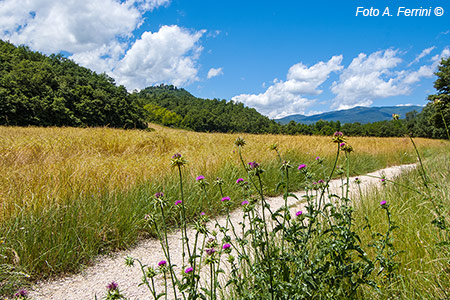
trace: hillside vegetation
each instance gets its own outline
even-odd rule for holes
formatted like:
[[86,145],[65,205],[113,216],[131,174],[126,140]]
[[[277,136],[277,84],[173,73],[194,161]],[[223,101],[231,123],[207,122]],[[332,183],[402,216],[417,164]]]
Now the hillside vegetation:
[[145,128],[143,110],[133,102],[125,88],[121,86],[117,87],[113,79],[105,74],[98,74],[86,68],[81,67],[71,60],[67,59],[60,55],[52,55],[48,56],[32,51],[28,47],[22,46],[16,47],[9,43],[0,40],[0,125],[15,125],[24,126],[28,125],[45,126],[75,126],[79,127],[94,126],[106,126],[122,128]]

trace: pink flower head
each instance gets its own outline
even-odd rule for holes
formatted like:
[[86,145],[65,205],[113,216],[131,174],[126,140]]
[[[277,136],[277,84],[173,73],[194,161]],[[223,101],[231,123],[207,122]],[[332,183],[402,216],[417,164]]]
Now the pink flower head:
[[163,192],[159,192],[155,194],[155,197],[158,199],[164,196],[164,193]]
[[228,197],[224,197],[220,200],[223,202],[230,201],[230,197],[226,196]]
[[318,182],[319,184],[324,183],[324,180],[320,179]]
[[316,160],[320,160],[320,157],[318,156],[314,159]]
[[110,291],[117,290],[118,288],[118,284],[114,281],[113,281],[107,285],[107,289]]
[[305,164],[301,164],[298,166],[298,170],[301,170],[307,167],[306,166]]
[[191,267],[189,267],[185,269],[185,273],[187,274],[193,271],[193,268]]
[[175,201],[174,205],[176,206],[182,203],[182,200],[179,200]]
[[383,201],[380,202],[380,205],[383,206],[387,203],[384,199]]
[[213,248],[208,248],[210,249],[206,249],[205,252],[208,254],[206,255],[211,255],[215,253],[217,251]]
[[245,200],[241,202],[242,207],[243,206],[248,204],[250,203],[246,200]]
[[345,142],[341,143],[340,144],[340,145],[338,146],[343,147],[345,146]]
[[163,260],[159,262],[158,265],[160,267],[162,267],[166,265],[168,263],[164,260]]
[[205,179],[206,178],[202,175],[201,175],[197,177],[196,176],[196,181],[200,181]]
[[297,218],[298,217],[302,215],[302,211],[298,211],[296,214]]
[[223,245],[222,249],[225,250],[229,249],[231,246],[231,245],[227,243]]
[[181,154],[179,153],[177,153],[173,155],[172,158],[172,159],[176,159],[181,158]]
[[239,183],[244,181],[244,179],[243,178],[239,178],[236,180],[236,184],[240,184]]
[[200,215],[203,216],[205,215],[205,212],[201,212]]

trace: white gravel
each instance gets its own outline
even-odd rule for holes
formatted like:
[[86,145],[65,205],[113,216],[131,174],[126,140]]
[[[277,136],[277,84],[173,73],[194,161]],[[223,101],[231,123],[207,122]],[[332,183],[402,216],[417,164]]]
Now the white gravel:
[[[151,299],[147,290],[144,286],[140,286],[142,276],[137,264],[133,267],[127,267],[124,263],[124,257],[128,255],[139,259],[145,264],[156,266],[159,261],[165,259],[159,241],[155,239],[142,240],[135,248],[115,253],[111,256],[100,256],[94,265],[77,274],[58,279],[36,284],[30,294],[31,299],[42,299],[75,300],[94,299],[96,294],[99,300],[106,294],[106,285],[113,281],[117,282],[121,291],[130,299]],[[384,175],[389,179],[396,177],[404,170],[415,168],[414,164],[386,168],[363,176],[358,176],[362,181],[361,186],[364,190],[372,186],[380,186],[380,180],[367,175],[378,176]],[[168,238],[171,251],[172,263],[181,266],[181,250],[180,231],[171,233]],[[283,206],[285,201],[281,197],[266,198],[273,211]],[[242,209],[237,209],[231,213],[231,221],[235,224],[242,220]],[[330,184],[330,190],[334,193],[340,193],[341,187],[341,180],[332,180]],[[289,203],[292,207],[291,211],[297,211],[301,205],[293,198],[289,198]],[[357,197],[355,184],[353,177],[350,181],[350,187],[353,198]],[[188,229],[189,241],[193,241],[195,233],[193,229]],[[225,225],[225,215],[216,219],[220,224]],[[209,222],[208,227],[214,229],[215,220]],[[304,195],[303,191],[295,193],[299,199]]]

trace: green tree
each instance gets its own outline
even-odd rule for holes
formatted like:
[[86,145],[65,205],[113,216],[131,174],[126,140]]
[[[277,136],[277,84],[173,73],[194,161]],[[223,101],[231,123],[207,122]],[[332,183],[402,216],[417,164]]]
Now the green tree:
[[435,73],[438,77],[435,82],[434,86],[438,93],[428,96],[428,100],[433,101],[435,109],[430,119],[432,124],[437,128],[444,130],[446,126],[450,125],[450,58],[442,59],[437,72]]

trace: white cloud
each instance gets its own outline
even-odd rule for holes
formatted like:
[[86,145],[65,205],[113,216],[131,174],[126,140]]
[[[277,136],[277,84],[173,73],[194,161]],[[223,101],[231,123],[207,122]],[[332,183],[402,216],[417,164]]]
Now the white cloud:
[[145,32],[134,42],[133,32],[144,22],[144,13],[169,4],[171,0],[68,0],[64,1],[40,0],[19,1],[15,0],[0,1],[0,38],[19,44],[25,44],[34,50],[50,53],[64,51],[71,53],[71,59],[98,72],[105,72],[114,77],[119,84],[123,84],[129,89],[140,88],[157,83],[171,83],[177,85],[187,84],[197,80],[197,61],[202,49],[198,42],[205,31],[192,31],[176,26],[163,26],[156,32]]
[[301,63],[296,64],[291,67],[288,72],[286,81],[283,81],[275,79],[273,83],[264,93],[258,94],[243,94],[232,97],[232,101],[241,102],[248,106],[256,108],[260,112],[272,118],[277,118],[296,113],[304,113],[305,109],[313,104],[316,100],[311,100],[303,96],[306,95],[319,95],[322,91],[318,89],[320,85],[328,79],[330,73],[338,71],[343,68],[341,64],[342,60],[342,56],[334,56],[327,62],[319,62],[309,68]]
[[25,44],[36,50],[42,51],[46,53],[64,51],[75,53],[83,51],[91,51],[109,44],[119,38],[129,37],[134,30],[143,22],[142,13],[159,5],[167,3],[169,1],[155,0],[151,1],[139,0],[124,2],[116,0],[71,0],[63,1],[41,0],[20,1],[14,0],[5,0],[0,3],[0,34],[2,39],[9,40],[16,44]]
[[430,53],[437,47],[433,46],[432,47],[424,49],[409,65],[408,63],[408,67],[409,67],[415,63],[419,62],[422,58],[430,54]]
[[223,68],[221,67],[219,68],[212,68],[208,71],[207,78],[209,79],[223,74]]
[[112,71],[113,77],[117,78],[118,83],[124,85],[129,89],[142,88],[157,83],[170,83],[179,86],[191,83],[197,80],[197,72],[196,63],[203,48],[198,44],[199,38],[203,35],[205,31],[191,32],[175,25],[171,26],[162,26],[158,32],[144,32],[139,40],[137,40],[127,52],[124,58],[118,63],[116,68]]

